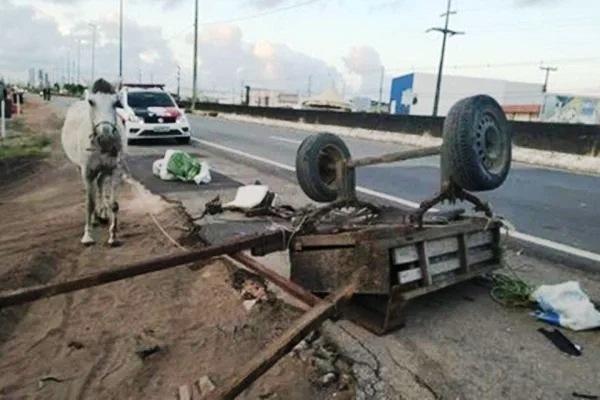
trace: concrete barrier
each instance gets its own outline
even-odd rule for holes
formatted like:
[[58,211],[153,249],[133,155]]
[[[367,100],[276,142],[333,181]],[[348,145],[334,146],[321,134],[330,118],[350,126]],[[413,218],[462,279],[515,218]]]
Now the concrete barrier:
[[[314,110],[300,110],[287,108],[259,107],[213,103],[196,103],[196,109],[202,111],[245,115],[254,117],[307,123],[396,132],[407,134],[422,135],[426,134],[436,137],[441,137],[444,117],[397,115],[357,112],[358,113]],[[521,147],[572,154],[600,157],[600,125],[593,125],[531,122],[511,121],[514,144]],[[181,106],[190,106],[182,102]]]

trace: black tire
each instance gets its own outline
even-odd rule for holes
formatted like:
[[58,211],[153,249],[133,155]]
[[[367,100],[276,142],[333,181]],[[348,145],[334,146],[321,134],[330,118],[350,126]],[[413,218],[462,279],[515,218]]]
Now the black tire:
[[[330,202],[335,200],[338,196],[338,189],[336,185],[336,162],[341,159],[345,160],[349,160],[351,156],[347,147],[343,141],[336,135],[329,133],[321,133],[305,138],[298,148],[296,158],[296,173],[299,184],[307,196],[313,200],[319,202]],[[355,175],[353,171],[350,177],[352,185],[355,185]]]
[[177,145],[178,144],[183,145],[187,145],[190,144],[190,137],[182,137],[180,138],[176,138]]
[[501,107],[492,97],[484,95],[478,95],[458,101],[450,110],[444,122],[442,153],[442,165],[444,175],[461,188],[471,191],[481,191],[492,190],[500,186],[505,180],[509,172],[512,158],[512,134],[504,113]]

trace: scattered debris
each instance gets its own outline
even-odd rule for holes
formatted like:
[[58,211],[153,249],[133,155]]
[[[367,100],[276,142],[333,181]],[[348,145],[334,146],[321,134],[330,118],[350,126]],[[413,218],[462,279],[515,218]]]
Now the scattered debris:
[[552,331],[543,328],[539,328],[538,331],[548,338],[558,349],[567,354],[574,356],[582,356],[582,347],[574,343],[569,339],[560,331],[557,328]]
[[235,209],[248,210],[260,206],[263,202],[269,193],[269,188],[265,185],[248,185],[238,188],[234,200],[223,205],[224,209]]
[[577,392],[574,392],[572,393],[573,397],[584,399],[592,400],[596,400],[600,399],[600,396],[581,393]]
[[564,283],[555,285],[542,285],[531,294],[531,299],[538,303],[540,310],[534,314],[539,319],[554,325],[558,325],[576,331],[596,328],[600,326],[600,312],[597,311],[587,295],[583,292],[578,282],[574,281],[569,281]]
[[43,388],[46,382],[53,382],[60,383],[64,381],[64,379],[61,379],[54,376],[49,375],[41,378],[38,382],[38,387],[39,389]]
[[208,163],[204,161],[200,161],[184,151],[178,150],[172,150],[170,149],[166,151],[164,158],[155,161],[152,166],[153,174],[163,180],[180,180],[185,182],[189,182],[193,181],[197,184],[206,184],[211,182],[210,167]]
[[183,385],[179,387],[178,394],[178,400],[192,400],[192,393],[189,386],[187,385]]
[[214,390],[215,390],[215,386],[209,377],[205,375],[206,376],[203,376],[198,380],[196,384],[199,392],[201,396],[203,396]]
[[78,350],[84,347],[85,347],[83,343],[79,342],[80,341],[72,340],[74,341],[70,341],[67,345],[68,348],[72,348]]
[[150,356],[164,349],[155,339],[148,337],[147,333],[143,336],[138,335],[135,339],[136,339],[136,348],[135,352],[140,359],[144,360]]
[[502,305],[508,307],[527,307],[532,305],[531,293],[533,292],[533,287],[523,280],[514,274],[514,277],[499,273],[494,273],[492,276],[492,287],[490,294],[493,300]]
[[223,212],[223,209],[219,194],[217,196],[205,204],[205,214],[213,215],[218,214]]
[[244,307],[247,311],[250,311],[253,306],[258,302],[258,299],[252,299],[250,300],[246,300],[242,303]]

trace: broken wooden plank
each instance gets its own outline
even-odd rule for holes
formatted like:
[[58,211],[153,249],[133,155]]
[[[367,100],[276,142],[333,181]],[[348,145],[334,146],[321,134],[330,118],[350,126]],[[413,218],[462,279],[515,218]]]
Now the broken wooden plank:
[[233,399],[242,392],[286,354],[308,334],[336,312],[341,304],[349,300],[353,295],[358,287],[361,276],[368,269],[364,267],[354,273],[347,284],[332,293],[297,320],[284,334],[269,345],[246,364],[221,387],[209,395],[208,399],[217,399],[228,400]]
[[265,234],[250,235],[228,241],[220,245],[210,246],[199,250],[155,258],[85,275],[79,278],[67,281],[29,287],[0,293],[0,308],[24,303],[109,283],[149,273],[163,270],[225,254],[232,254],[258,246],[262,246],[269,243],[285,243],[285,231],[273,231]]
[[294,297],[310,306],[316,305],[321,299],[299,285],[285,278],[274,271],[266,267],[251,257],[241,252],[231,255],[230,257],[242,264],[266,279],[270,281]]

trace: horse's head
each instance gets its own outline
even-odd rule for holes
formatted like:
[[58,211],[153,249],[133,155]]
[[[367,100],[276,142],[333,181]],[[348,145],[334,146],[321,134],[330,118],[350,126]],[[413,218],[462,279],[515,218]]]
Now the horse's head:
[[94,84],[87,100],[90,106],[90,115],[92,126],[91,141],[103,152],[115,155],[121,148],[121,139],[119,131],[117,127],[117,117],[116,108],[121,106],[117,96],[111,84],[102,79],[98,79]]

